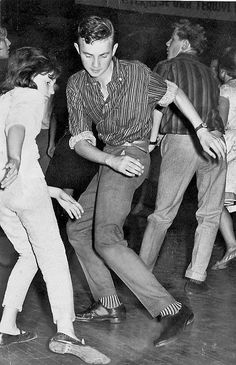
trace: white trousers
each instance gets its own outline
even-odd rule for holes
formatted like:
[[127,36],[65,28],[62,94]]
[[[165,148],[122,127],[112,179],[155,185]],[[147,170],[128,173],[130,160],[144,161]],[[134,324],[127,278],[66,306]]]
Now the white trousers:
[[39,267],[46,283],[49,300],[53,316],[54,324],[60,319],[70,318],[73,321],[75,317],[74,311],[73,292],[71,278],[70,274],[64,246],[59,231],[51,200],[45,180],[41,177],[31,178],[22,178],[18,176],[17,180],[8,188],[4,190],[0,190],[0,224],[9,239],[18,253],[19,257],[10,275],[7,286],[3,302],[3,306],[15,308],[21,311],[28,289]]
[[162,157],[155,210],[148,218],[148,224],[145,231],[140,251],[140,256],[149,269],[153,269],[161,248],[167,231],[177,214],[185,192],[195,173],[198,191],[198,208],[196,212],[197,226],[194,239],[194,244],[191,261],[184,275],[188,278],[200,281],[205,281],[207,274],[207,269],[211,256],[213,247],[218,229],[224,201],[224,193],[226,169],[226,161],[223,159],[214,159],[205,157],[201,150],[200,144],[196,136],[171,134],[168,134],[163,138],[161,147]]

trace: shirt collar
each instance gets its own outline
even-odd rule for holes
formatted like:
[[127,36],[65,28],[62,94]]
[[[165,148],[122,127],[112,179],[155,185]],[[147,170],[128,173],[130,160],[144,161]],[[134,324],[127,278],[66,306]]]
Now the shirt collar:
[[121,62],[115,57],[113,57],[114,67],[113,66],[112,82],[118,82],[123,83],[125,81],[126,77],[125,69]]
[[199,59],[198,55],[195,53],[186,52],[182,52],[178,54],[175,58],[182,58],[195,59]]
[[[113,57],[113,71],[112,75],[111,82],[115,82],[123,83],[126,78],[125,77],[125,69],[124,67],[116,57]],[[84,71],[86,75],[86,82],[90,83],[91,84],[95,84],[98,82],[96,81],[95,81],[93,77],[92,78],[86,70],[84,70]]]

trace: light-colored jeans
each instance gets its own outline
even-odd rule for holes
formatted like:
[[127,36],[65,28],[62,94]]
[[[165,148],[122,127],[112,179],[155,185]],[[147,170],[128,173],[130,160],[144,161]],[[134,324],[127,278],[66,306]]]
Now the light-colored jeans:
[[54,322],[55,323],[60,319],[68,318],[73,321],[75,317],[74,311],[73,294],[71,279],[63,242],[62,242],[45,180],[42,178],[21,178],[19,175],[17,179],[7,190],[0,190],[0,224],[19,255],[19,257],[10,275],[7,286],[3,302],[3,306],[15,308],[21,311],[24,300],[31,282],[39,267],[41,270],[46,284]]
[[101,297],[117,294],[116,292],[108,266],[116,273],[137,297],[150,313],[154,317],[158,315],[162,309],[175,301],[173,297],[165,290],[135,252],[129,248],[127,242],[124,238],[123,227],[126,218],[130,211],[134,192],[147,176],[150,160],[149,153],[140,149],[141,145],[134,147],[128,145],[125,146],[105,148],[106,152],[116,155],[126,154],[140,160],[145,168],[143,175],[130,178],[121,174],[106,166],[101,166],[99,172],[93,179],[88,187],[79,200],[84,209],[84,213],[81,219],[76,221],[69,221],[67,225],[67,231],[69,240],[75,250],[78,259],[83,269],[93,296],[96,302]]
[[141,246],[140,256],[151,271],[153,269],[166,234],[167,230],[171,225],[177,213],[183,198],[184,193],[192,178],[196,172],[198,195],[198,208],[196,215],[198,225],[195,234],[194,245],[191,262],[188,267],[185,276],[192,279],[203,281],[206,279],[206,271],[208,266],[219,225],[220,218],[223,207],[226,169],[226,164],[225,160],[214,160],[210,158],[205,158],[201,152],[199,142],[195,138],[188,135],[172,135],[168,134],[164,138],[161,145],[162,159],[155,210],[148,218],[148,223]]

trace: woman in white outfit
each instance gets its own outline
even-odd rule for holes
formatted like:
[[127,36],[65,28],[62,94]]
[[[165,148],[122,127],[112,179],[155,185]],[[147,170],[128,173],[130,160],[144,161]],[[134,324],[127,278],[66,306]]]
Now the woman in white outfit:
[[83,208],[58,188],[48,188],[38,161],[39,156],[35,139],[40,131],[44,112],[45,102],[53,93],[58,69],[40,49],[29,47],[19,48],[10,58],[8,72],[5,84],[6,92],[0,98],[0,180],[1,184],[0,197],[0,224],[19,255],[18,259],[10,275],[3,301],[3,313],[0,323],[0,347],[32,340],[37,337],[34,332],[19,329],[16,322],[18,312],[20,312],[31,282],[39,267],[42,272],[46,285],[54,322],[57,328],[57,333],[49,342],[49,347],[52,351],[60,353],[68,352],[76,355],[88,362],[107,363],[109,359],[95,350],[84,345],[75,335],[73,324],[75,318],[74,309],[72,284],[67,260],[63,243],[61,239],[50,196],[56,197],[68,211],[70,215],[79,218]]

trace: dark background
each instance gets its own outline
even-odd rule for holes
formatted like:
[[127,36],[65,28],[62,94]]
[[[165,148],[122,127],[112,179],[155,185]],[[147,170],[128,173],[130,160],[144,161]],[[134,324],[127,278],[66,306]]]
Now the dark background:
[[[60,87],[57,96],[58,102],[56,106],[57,113],[62,120],[58,125],[63,125],[66,118],[65,86],[69,76],[81,68],[80,60],[74,48],[73,43],[76,39],[76,31],[79,21],[85,16],[93,14],[109,17],[116,28],[119,45],[117,56],[121,58],[140,60],[152,68],[161,60],[166,58],[166,43],[169,39],[172,32],[172,25],[182,17],[168,15],[145,13],[84,5],[76,5],[74,0],[1,0],[1,24],[7,27],[12,44],[11,49],[23,46],[36,46],[45,48],[50,54],[56,56],[63,67],[63,72],[58,82]],[[192,17],[191,21],[202,24],[206,30],[208,41],[208,48],[203,55],[203,62],[209,64],[212,58],[216,58],[224,48],[236,41],[236,26],[234,21],[221,21],[209,19],[201,19]],[[61,131],[65,128],[61,126]],[[58,133],[60,134],[60,127]]]
[[[166,41],[168,40],[172,30],[171,25],[181,17],[166,15],[135,12],[115,9],[82,5],[76,5],[74,0],[1,0],[1,23],[7,27],[12,40],[12,47],[18,47],[23,45],[40,46],[44,47],[53,52],[65,62],[65,66],[74,68],[72,60],[76,54],[73,50],[73,42],[76,38],[76,30],[78,22],[86,15],[94,14],[109,17],[114,24],[118,32],[119,49],[118,53],[119,57],[130,59],[138,59],[152,68],[159,60],[166,58],[165,45]],[[222,21],[207,19],[191,18],[192,21],[199,23],[205,27],[209,42],[209,47],[204,56],[206,62],[209,62],[211,58],[217,56],[223,48],[234,42],[236,34],[236,27],[234,21]],[[77,56],[75,61],[78,62]]]

